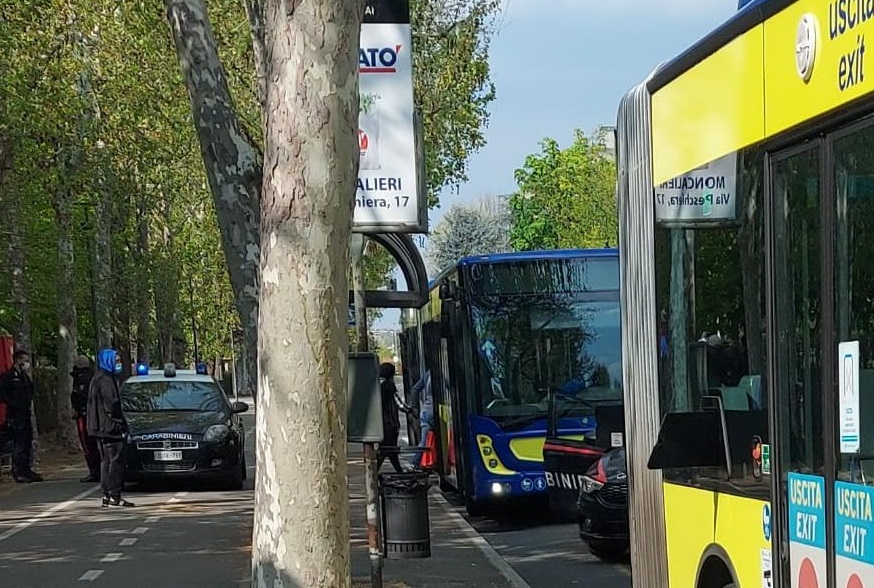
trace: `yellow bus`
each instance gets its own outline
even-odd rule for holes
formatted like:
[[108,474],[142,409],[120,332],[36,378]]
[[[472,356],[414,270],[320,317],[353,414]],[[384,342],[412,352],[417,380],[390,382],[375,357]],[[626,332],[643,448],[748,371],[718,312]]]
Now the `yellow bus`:
[[874,219],[874,78],[867,34],[874,36],[874,0],[761,0],[745,3],[727,22],[628,92],[619,107],[617,137],[623,356],[633,584],[637,588],[749,588],[767,586],[802,588],[860,588],[874,585]]

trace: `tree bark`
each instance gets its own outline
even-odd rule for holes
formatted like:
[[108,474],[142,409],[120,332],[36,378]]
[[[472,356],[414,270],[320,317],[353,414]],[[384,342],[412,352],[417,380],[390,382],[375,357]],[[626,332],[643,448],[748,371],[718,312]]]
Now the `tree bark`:
[[[32,365],[35,366],[36,360],[32,347],[31,328],[31,310],[29,301],[26,272],[25,218],[20,194],[5,188],[6,174],[12,171],[14,163],[14,139],[6,136],[2,157],[3,176],[4,185],[0,185],[0,203],[6,212],[9,224],[8,263],[11,285],[11,299],[14,315],[12,330],[15,348],[28,351],[31,355]],[[39,445],[39,428],[36,419],[35,410],[31,410],[31,421],[34,433],[32,445],[31,465],[36,464]]]
[[[260,247],[259,216],[262,169],[257,148],[238,119],[228,86],[225,72],[219,57],[204,0],[165,0],[166,13],[191,102],[193,117],[222,237],[222,243],[247,351],[249,377],[241,385],[253,393],[257,390],[254,378],[257,369],[255,362],[258,339],[259,251]],[[261,3],[252,2],[254,8]]]
[[348,301],[348,249],[354,192],[358,169],[357,119],[358,115],[358,47],[364,3],[341,0],[268,0],[265,4],[265,32],[267,80],[264,178],[261,224],[261,268],[256,445],[257,463],[253,544],[253,586],[260,588],[347,588],[349,584],[349,531],[345,425],[346,332],[344,327]]
[[109,178],[103,175],[109,163],[104,159],[101,163],[101,175],[98,179],[97,194],[97,204],[95,212],[95,238],[96,242],[93,271],[94,278],[93,291],[93,306],[96,334],[96,347],[97,351],[112,346],[113,331],[112,308],[112,268],[113,262],[111,248],[113,202],[109,182]]
[[76,291],[73,233],[73,209],[74,197],[70,178],[75,178],[80,171],[84,160],[84,150],[82,144],[86,137],[93,118],[92,110],[86,105],[92,100],[90,78],[87,72],[81,72],[77,84],[79,95],[83,102],[83,107],[79,117],[77,141],[69,146],[66,154],[62,153],[60,159],[59,180],[53,205],[57,227],[58,277],[58,326],[56,411],[58,422],[56,437],[61,446],[70,449],[75,449],[78,444],[78,438],[73,419],[73,412],[69,397],[73,385],[71,373],[78,351],[78,317],[75,297],[69,294]]
[[[165,223],[161,228],[161,239],[159,247],[160,251],[154,253],[158,261],[152,271],[155,300],[156,328],[161,363],[173,362],[174,354],[174,335],[178,332],[179,320],[179,290],[178,286],[179,278],[178,263],[174,252],[175,248],[173,235],[169,227]],[[172,210],[170,199],[163,195],[160,207],[160,217],[166,222],[170,218]],[[168,284],[174,286],[168,288]]]
[[[73,412],[69,397],[72,387],[71,371],[78,351],[78,318],[75,297],[69,294],[76,289],[72,221],[72,194],[62,175],[61,183],[56,192],[54,206],[58,232],[57,245],[59,269],[58,280],[58,327],[57,370],[57,401],[56,405],[58,422],[57,439],[63,447],[70,449],[76,448],[78,439],[73,419]],[[74,153],[67,165],[61,167],[64,172],[69,173],[71,168],[80,164],[81,160]],[[73,148],[81,151],[79,145]]]
[[146,195],[140,195],[137,199],[137,240],[135,249],[136,271],[139,277],[136,297],[137,305],[137,331],[136,360],[149,363],[150,358],[150,350],[152,345],[151,324],[151,288],[149,234],[149,210],[148,201]]

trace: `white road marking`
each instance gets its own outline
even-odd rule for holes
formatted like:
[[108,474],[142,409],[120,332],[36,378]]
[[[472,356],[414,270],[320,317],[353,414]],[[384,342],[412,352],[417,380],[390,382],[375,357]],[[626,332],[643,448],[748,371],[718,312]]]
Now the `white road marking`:
[[78,494],[66,501],[55,505],[7,530],[0,535],[0,542],[6,540],[31,526],[40,520],[50,516],[55,513],[65,509],[96,492],[101,488],[99,486],[95,486],[90,489],[82,492]]
[[108,562],[113,562],[117,561],[123,557],[123,553],[119,552],[112,553],[107,553],[100,561],[101,563]]
[[188,495],[188,492],[186,491],[182,491],[184,492],[178,492],[174,495],[179,498],[183,498]]
[[89,570],[83,574],[79,579],[79,581],[88,581],[92,582],[101,576],[104,572],[103,570]]
[[145,519],[144,522],[149,523],[156,523],[161,520],[162,516],[150,516]]
[[447,513],[455,522],[458,526],[480,550],[489,562],[508,582],[514,588],[532,588],[501,556],[469,523],[449,505],[447,501],[438,492],[432,492],[431,496]]
[[141,535],[145,534],[148,530],[148,527],[138,527],[134,529],[132,533],[135,535]]
[[120,541],[119,545],[121,546],[125,546],[125,547],[134,545],[138,540],[137,538],[125,538]]

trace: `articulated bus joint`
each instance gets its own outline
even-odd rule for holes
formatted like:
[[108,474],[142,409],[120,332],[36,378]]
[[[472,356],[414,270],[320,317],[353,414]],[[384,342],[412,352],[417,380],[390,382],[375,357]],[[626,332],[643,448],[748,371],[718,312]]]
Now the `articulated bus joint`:
[[705,550],[700,560],[695,584],[696,588],[734,588],[738,585],[737,576],[730,558],[724,549],[717,544],[711,544]]

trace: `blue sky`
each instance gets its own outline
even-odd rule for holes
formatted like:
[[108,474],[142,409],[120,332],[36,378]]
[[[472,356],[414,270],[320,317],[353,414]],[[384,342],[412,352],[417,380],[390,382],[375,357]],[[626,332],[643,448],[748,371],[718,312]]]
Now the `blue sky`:
[[550,136],[566,146],[571,140],[574,129],[579,128],[588,133],[601,124],[614,125],[619,101],[626,90],[641,81],[661,62],[673,58],[736,12],[737,0],[506,0],[501,31],[493,40],[490,53],[491,74],[497,91],[486,133],[487,145],[469,160],[469,180],[457,194],[446,191],[441,198],[441,208],[431,212],[432,228],[445,210],[455,202],[473,199],[482,194],[505,194],[515,190],[514,172],[529,154],[539,152],[539,141]]
[[[484,194],[506,194],[515,191],[514,171],[522,165],[526,156],[539,151],[539,143],[545,137],[555,138],[562,146],[569,144],[576,127],[588,133],[603,124],[614,125],[620,99],[627,90],[641,81],[660,63],[676,56],[736,12],[737,0],[506,0],[500,31],[492,41],[490,53],[491,76],[496,86],[497,98],[492,104],[489,125],[484,134],[488,144],[469,160],[468,180],[456,193],[446,190],[441,196],[441,207],[430,211],[431,227],[435,226],[445,210],[455,203],[473,200]],[[398,311],[385,311],[379,326],[391,328],[397,325]]]

